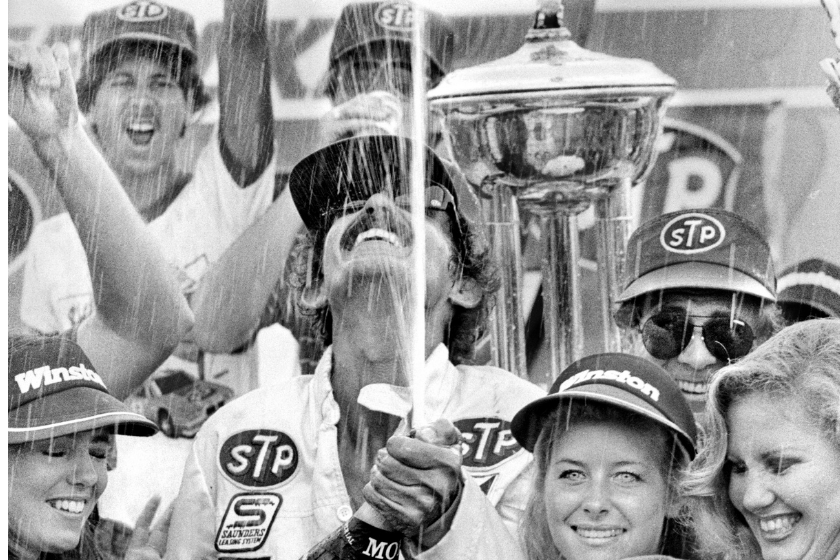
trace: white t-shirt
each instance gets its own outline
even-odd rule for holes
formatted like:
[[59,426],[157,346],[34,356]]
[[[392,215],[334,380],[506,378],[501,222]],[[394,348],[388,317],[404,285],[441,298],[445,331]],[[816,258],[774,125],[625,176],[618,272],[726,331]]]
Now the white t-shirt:
[[[246,188],[239,187],[230,175],[221,157],[217,129],[198,157],[192,178],[168,208],[148,225],[168,261],[177,267],[182,289],[189,296],[205,272],[244,231],[265,212],[272,202],[275,180],[275,159],[270,163],[260,177]],[[67,212],[40,222],[34,229],[27,251],[20,315],[25,325],[44,333],[62,332],[77,325],[94,310],[94,302],[86,255],[74,225]],[[180,438],[173,440],[159,434],[151,438],[118,437],[118,468],[111,473],[109,486],[100,503],[101,515],[133,525],[147,499],[160,493],[164,508],[176,495],[191,440]],[[205,379],[231,387],[237,396],[261,386],[280,382],[299,373],[297,343],[285,328],[274,325],[258,333],[256,342],[245,351],[235,354],[199,354],[192,343],[185,341],[152,377],[168,369],[183,370],[196,379],[199,375],[199,356]]]
[[[271,204],[274,190],[275,164],[274,159],[254,183],[245,188],[239,187],[230,175],[221,157],[217,129],[198,157],[192,178],[166,210],[147,226],[159,242],[166,259],[177,267],[182,290],[187,296],[194,291],[197,283],[211,265]],[[42,333],[62,332],[78,324],[93,311],[94,303],[91,280],[84,250],[69,214],[62,213],[41,222],[34,229],[27,252],[21,302],[21,317],[24,324]],[[236,355],[203,355],[204,379],[228,385],[239,395],[257,387],[258,366],[254,348]],[[198,376],[197,350],[185,342],[175,354],[193,365],[187,373]],[[185,369],[182,361],[165,363],[161,368],[174,367]]]

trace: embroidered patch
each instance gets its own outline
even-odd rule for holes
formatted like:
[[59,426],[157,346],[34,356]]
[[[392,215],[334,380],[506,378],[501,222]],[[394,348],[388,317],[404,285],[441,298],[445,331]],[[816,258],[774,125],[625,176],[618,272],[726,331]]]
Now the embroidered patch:
[[498,418],[474,418],[459,420],[454,423],[461,433],[463,438],[462,447],[462,464],[466,467],[487,467],[495,465],[515,454],[521,447],[512,436],[510,428],[510,423]]
[[726,237],[726,232],[722,223],[713,217],[702,213],[687,213],[679,216],[668,222],[663,228],[660,235],[660,242],[665,249],[672,252],[684,254],[692,254],[711,250],[720,245]]
[[394,31],[410,31],[413,23],[413,12],[410,5],[399,2],[390,2],[382,5],[376,10],[374,18],[377,24],[386,29]]
[[168,14],[168,8],[151,0],[137,0],[122,7],[117,13],[117,17],[124,21],[136,23],[155,21],[163,20]]
[[221,448],[219,458],[219,468],[232,482],[245,487],[264,488],[278,486],[288,481],[295,473],[298,463],[298,453],[296,445],[289,436],[282,432],[271,430],[249,430],[234,434],[225,441]]
[[223,518],[216,537],[215,547],[217,551],[223,553],[256,551],[265,543],[271,527],[282,503],[282,496],[270,493],[244,493],[235,495],[231,500]]

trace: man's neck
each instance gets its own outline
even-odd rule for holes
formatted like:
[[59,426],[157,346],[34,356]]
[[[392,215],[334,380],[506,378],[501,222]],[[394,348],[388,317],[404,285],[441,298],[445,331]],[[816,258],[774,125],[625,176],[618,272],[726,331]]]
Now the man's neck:
[[190,177],[179,173],[177,169],[171,166],[162,166],[153,172],[147,173],[133,173],[125,171],[117,174],[118,178],[145,222],[149,223],[161,215],[171,204],[180,193],[189,181]]

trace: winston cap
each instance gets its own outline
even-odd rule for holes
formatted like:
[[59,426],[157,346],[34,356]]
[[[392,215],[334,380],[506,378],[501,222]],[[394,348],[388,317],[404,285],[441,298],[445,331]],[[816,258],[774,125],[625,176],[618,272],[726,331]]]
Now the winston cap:
[[141,436],[153,435],[158,427],[143,416],[130,411],[123,403],[110,395],[104,383],[83,351],[75,342],[63,337],[11,337],[9,344],[8,377],[8,442],[14,444],[61,436],[113,425],[116,433]]
[[609,353],[589,356],[573,363],[564,370],[552,386],[548,395],[525,406],[514,416],[511,426],[513,436],[523,447],[532,452],[539,436],[550,414],[563,403],[578,403],[584,405],[588,402],[601,402],[639,414],[664,426],[673,432],[689,457],[694,458],[697,432],[694,417],[687,402],[674,381],[664,369],[646,359],[626,354]]

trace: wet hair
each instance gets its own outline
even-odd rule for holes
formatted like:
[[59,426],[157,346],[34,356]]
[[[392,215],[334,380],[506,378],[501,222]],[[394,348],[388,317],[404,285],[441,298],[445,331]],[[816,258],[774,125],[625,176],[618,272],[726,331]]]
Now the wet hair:
[[705,438],[699,454],[693,463],[683,484],[683,492],[687,499],[703,555],[733,560],[761,557],[759,545],[745,521],[728,498],[729,474],[725,467],[728,445],[727,415],[732,405],[753,394],[760,394],[778,401],[780,411],[797,405],[826,440],[840,451],[840,319],[814,319],[787,327],[741,360],[718,371],[711,384],[705,411]]
[[734,297],[734,305],[738,308],[753,306],[759,310],[757,325],[750,325],[755,329],[756,343],[760,344],[781,330],[785,324],[780,308],[773,302],[744,293],[722,290],[695,288],[677,288],[645,293],[623,304],[615,315],[615,319],[620,327],[630,330],[638,330],[641,326],[641,320],[645,309],[657,306],[663,301],[666,295],[681,295],[694,298],[709,297]]
[[[546,419],[535,446],[533,467],[535,471],[528,503],[520,523],[520,539],[528,560],[562,560],[562,555],[555,545],[549,529],[545,497],[545,485],[554,446],[562,438],[564,433],[576,425],[587,423],[615,423],[648,434],[658,442],[660,472],[666,482],[668,500],[679,500],[679,487],[688,459],[673,433],[661,424],[631,411],[602,402],[591,401],[584,404],[563,402]],[[692,540],[689,525],[681,514],[677,519],[665,518],[659,554],[680,558],[693,558]]]
[[[498,267],[491,257],[489,247],[474,225],[461,214],[457,220],[449,219],[451,229],[449,236],[454,246],[453,261],[449,263],[459,276],[470,278],[474,281],[481,294],[480,302],[475,308],[469,309],[455,305],[450,323],[447,328],[444,342],[449,349],[450,361],[455,364],[471,363],[477,342],[484,334],[489,314],[495,303],[495,294],[500,285]],[[317,307],[309,306],[306,293],[314,278],[323,279],[321,260],[327,231],[317,230],[299,238],[292,250],[290,261],[289,283],[301,314],[315,316],[315,325],[325,346],[331,344],[332,318],[328,305]]]
[[76,85],[78,103],[81,111],[86,114],[90,111],[102,82],[118,65],[128,60],[143,58],[163,64],[177,81],[184,94],[185,99],[192,102],[194,110],[198,110],[209,102],[210,98],[205,92],[198,72],[197,63],[190,59],[183,50],[171,45],[145,41],[120,41],[102,49],[87,62],[86,68]]

